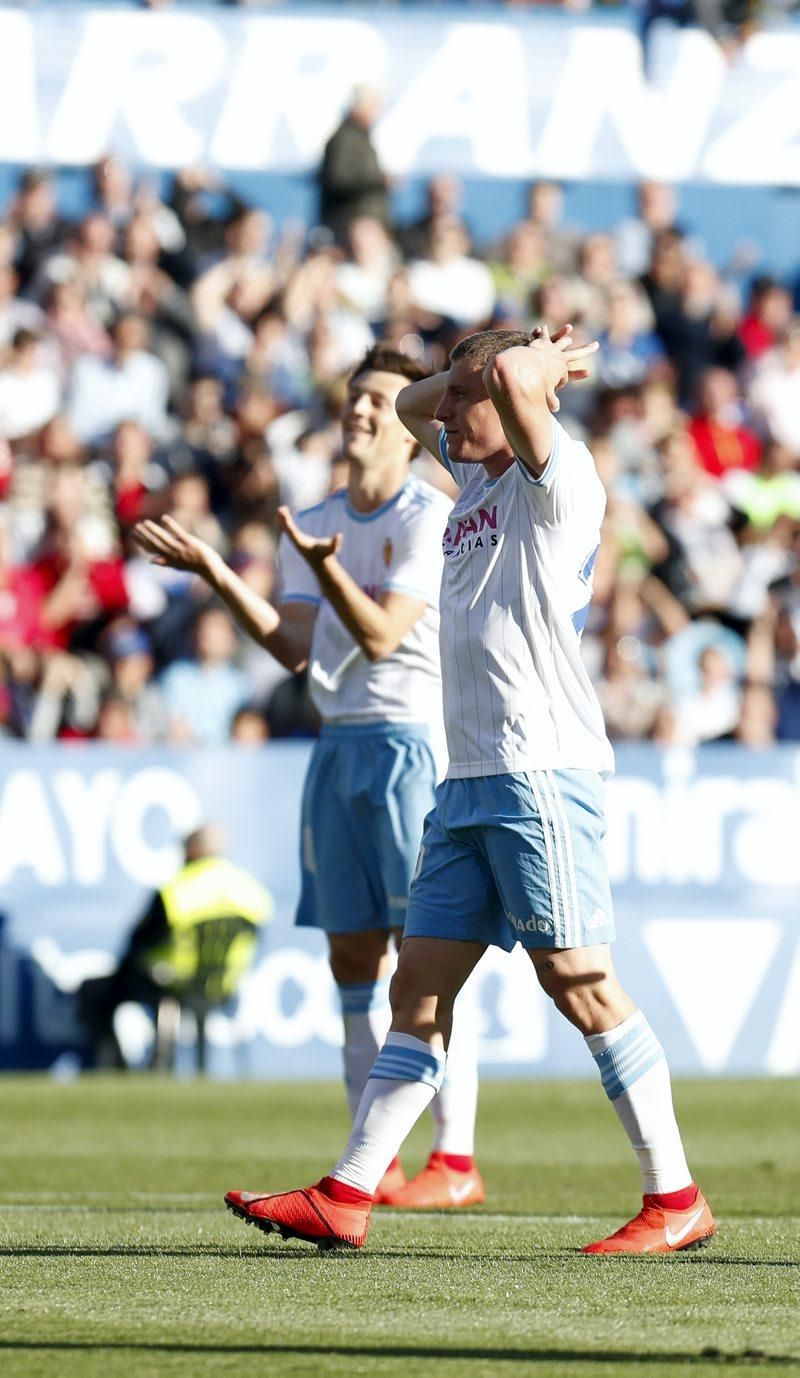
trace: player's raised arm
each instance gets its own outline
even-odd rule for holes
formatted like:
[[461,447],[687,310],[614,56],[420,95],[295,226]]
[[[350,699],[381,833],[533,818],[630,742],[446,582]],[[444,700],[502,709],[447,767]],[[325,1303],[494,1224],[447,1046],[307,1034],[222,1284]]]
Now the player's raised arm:
[[433,419],[447,383],[447,370],[410,384],[399,392],[395,405],[397,414],[406,428],[425,449],[440,463],[439,438],[441,423]]
[[527,345],[516,346],[494,355],[485,368],[483,378],[487,393],[498,414],[505,434],[516,455],[535,477],[540,477],[547,465],[553,446],[553,427],[551,416],[559,410],[558,391],[570,381],[576,381],[588,376],[587,360],[598,350],[598,344],[576,345],[572,342],[571,329],[563,331],[553,340],[543,327],[541,334]]
[[317,609],[314,605],[292,604],[278,611],[253,591],[225,562],[211,546],[189,533],[173,517],[165,516],[160,523],[150,520],[138,523],[133,532],[135,541],[150,557],[153,563],[198,574],[225,603],[237,623],[250,637],[267,650],[286,668],[293,672],[301,671],[307,662]]
[[298,529],[287,507],[278,509],[282,530],[314,572],[322,592],[370,662],[384,659],[393,652],[411,629],[425,613],[427,605],[425,600],[406,593],[393,590],[384,591],[379,602],[363,591],[337,558],[342,536],[315,538]]

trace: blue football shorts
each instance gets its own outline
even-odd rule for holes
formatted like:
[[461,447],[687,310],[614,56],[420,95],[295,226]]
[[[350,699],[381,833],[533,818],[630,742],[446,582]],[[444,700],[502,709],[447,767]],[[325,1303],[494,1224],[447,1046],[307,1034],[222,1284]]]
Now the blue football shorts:
[[603,846],[605,831],[603,782],[595,771],[568,769],[514,773],[469,779],[447,779],[437,788],[435,805],[426,822],[406,918],[405,935],[476,941],[510,951],[518,941],[526,948],[566,949],[610,942],[615,936],[610,886]]
[[432,808],[437,775],[429,731],[423,724],[325,725],[314,749],[304,787],[302,806],[301,847],[302,890],[296,917],[297,925],[320,928],[329,933],[349,933],[381,928],[402,930],[425,818]]

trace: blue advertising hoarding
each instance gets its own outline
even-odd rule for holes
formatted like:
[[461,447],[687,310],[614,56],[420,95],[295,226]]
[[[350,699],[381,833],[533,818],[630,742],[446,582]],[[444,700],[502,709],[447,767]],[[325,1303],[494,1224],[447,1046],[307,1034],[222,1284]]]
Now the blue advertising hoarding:
[[[83,1047],[72,995],[82,979],[108,971],[151,892],[176,870],[181,856],[176,840],[204,818],[224,825],[232,859],[250,869],[273,893],[276,913],[235,1007],[209,1019],[210,1071],[217,1076],[314,1077],[339,1075],[341,1024],[321,936],[292,928],[299,877],[297,846],[300,793],[310,746],[277,743],[260,750],[115,749],[93,744],[33,748],[12,742],[0,750],[0,1067],[49,1067]],[[676,1073],[793,1075],[800,1067],[800,753],[787,748],[757,754],[721,745],[698,752],[629,748],[618,752],[618,773],[608,786],[608,850],[618,927],[616,958],[621,977],[659,1032]],[[484,1071],[518,1075],[567,1076],[592,1073],[581,1038],[556,1015],[539,991],[520,949],[513,953],[488,952],[463,998],[478,1028]],[[134,1057],[146,1055],[150,1026],[143,1013],[128,1009],[123,1032]]]

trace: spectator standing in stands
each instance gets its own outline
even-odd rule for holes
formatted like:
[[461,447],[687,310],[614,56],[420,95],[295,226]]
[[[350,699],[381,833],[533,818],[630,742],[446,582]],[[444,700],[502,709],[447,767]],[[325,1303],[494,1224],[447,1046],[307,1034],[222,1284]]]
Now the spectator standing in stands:
[[15,333],[5,366],[0,376],[0,436],[10,440],[17,440],[40,430],[57,412],[60,399],[60,387],[57,373],[45,365],[42,359],[40,336],[30,330],[20,329]]
[[318,177],[320,196],[320,222],[332,232],[338,243],[344,243],[349,225],[357,216],[371,216],[385,224],[389,223],[389,206],[387,180],[381,169],[370,133],[381,109],[381,98],[378,92],[366,86],[356,87],[351,105],[343,120],[326,144]]
[[108,360],[87,355],[81,358],[74,369],[69,410],[70,421],[77,435],[84,441],[95,443],[105,440],[122,421],[134,419],[154,438],[163,439],[168,430],[166,413],[169,385],[166,366],[148,350],[148,325],[140,315],[126,314],[118,320],[112,330],[113,356]]
[[210,745],[222,743],[228,739],[233,716],[248,702],[250,690],[246,677],[233,662],[237,646],[236,634],[225,612],[221,608],[211,607],[200,612],[195,627],[195,654],[194,659],[174,662],[162,675],[161,686],[171,719],[171,740],[178,742],[192,742]]

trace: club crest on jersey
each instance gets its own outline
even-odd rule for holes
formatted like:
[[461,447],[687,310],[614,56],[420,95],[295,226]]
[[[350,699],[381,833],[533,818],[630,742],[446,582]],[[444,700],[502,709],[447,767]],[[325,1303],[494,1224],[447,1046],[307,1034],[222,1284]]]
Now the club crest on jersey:
[[393,556],[393,540],[388,536],[383,545],[383,556],[384,564],[387,569],[390,567]]
[[497,524],[497,505],[490,508],[480,508],[475,512],[448,524],[443,535],[443,549],[445,558],[454,559],[476,550],[497,546],[498,541]]

